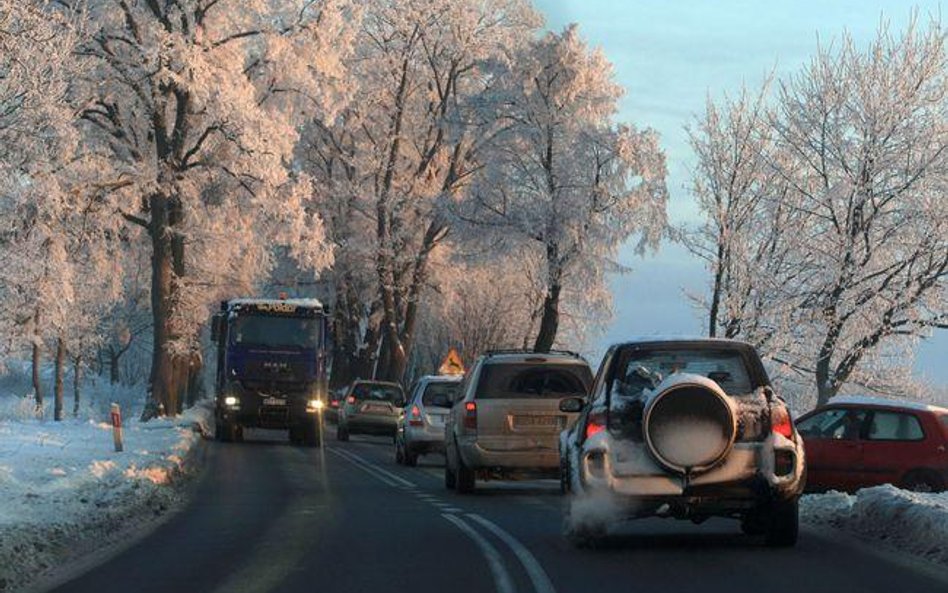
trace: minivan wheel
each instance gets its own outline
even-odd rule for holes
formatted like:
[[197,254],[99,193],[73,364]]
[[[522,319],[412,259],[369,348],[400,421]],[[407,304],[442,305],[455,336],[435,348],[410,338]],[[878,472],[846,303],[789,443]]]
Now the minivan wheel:
[[791,547],[797,543],[799,528],[799,518],[798,499],[790,501],[781,501],[772,503],[767,510],[765,540],[766,545],[770,547]]
[[908,473],[902,481],[900,486],[906,490],[923,493],[940,492],[944,488],[938,477],[927,472],[917,470]]
[[458,492],[462,494],[468,494],[473,492],[475,488],[475,472],[464,464],[463,460],[459,456],[456,478],[456,487]]
[[452,490],[456,488],[457,480],[456,475],[450,466],[450,462],[446,462],[444,470],[444,481],[446,489]]

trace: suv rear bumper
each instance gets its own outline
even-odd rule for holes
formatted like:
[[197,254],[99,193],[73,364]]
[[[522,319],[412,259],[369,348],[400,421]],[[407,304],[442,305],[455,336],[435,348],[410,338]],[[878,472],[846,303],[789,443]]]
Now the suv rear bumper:
[[[614,454],[603,454],[604,447],[591,447],[582,452],[574,451],[570,465],[580,471],[572,471],[571,486],[578,492],[609,492],[631,515],[640,516],[653,514],[666,503],[672,510],[684,508],[709,514],[728,514],[740,512],[767,502],[797,499],[804,489],[805,462],[802,444],[775,435],[762,442],[737,443],[719,466],[695,476],[686,476],[666,471],[655,463],[642,444],[631,444],[634,449],[642,448],[633,457],[625,450],[626,459],[616,463]],[[775,471],[775,452],[793,457],[792,471],[778,475]]]
[[560,465],[558,452],[551,448],[535,448],[520,450],[505,450],[485,449],[475,440],[459,443],[460,454],[466,466],[473,469],[492,468],[503,468],[533,470],[558,470]]

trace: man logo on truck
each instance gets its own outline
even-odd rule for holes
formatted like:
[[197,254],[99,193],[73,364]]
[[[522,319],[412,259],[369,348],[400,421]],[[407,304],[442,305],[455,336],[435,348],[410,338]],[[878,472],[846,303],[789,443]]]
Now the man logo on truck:
[[322,411],[327,396],[328,350],[328,313],[320,302],[314,299],[269,300],[261,299],[235,299],[221,302],[221,311],[212,319],[212,338],[217,346],[216,415],[216,438],[226,441],[242,440],[244,427],[287,429],[292,443],[320,447],[322,440]]

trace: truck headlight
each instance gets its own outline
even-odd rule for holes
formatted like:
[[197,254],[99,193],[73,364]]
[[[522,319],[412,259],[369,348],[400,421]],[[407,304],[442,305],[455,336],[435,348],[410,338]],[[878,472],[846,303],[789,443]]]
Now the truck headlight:
[[228,396],[224,398],[224,404],[227,406],[236,406],[240,403],[239,402],[238,398],[234,396]]
[[322,411],[325,405],[322,399],[313,399],[308,401],[308,408],[315,411]]

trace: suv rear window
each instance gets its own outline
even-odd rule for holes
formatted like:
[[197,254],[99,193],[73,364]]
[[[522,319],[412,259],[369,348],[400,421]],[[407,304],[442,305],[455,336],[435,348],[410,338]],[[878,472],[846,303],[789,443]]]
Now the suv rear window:
[[478,382],[476,398],[483,399],[560,398],[570,396],[585,396],[592,382],[592,373],[587,365],[571,364],[539,365],[535,363],[496,363],[484,365]]
[[432,405],[437,406],[449,406],[460,386],[460,382],[430,382],[426,387],[422,397],[422,403],[426,406]]
[[732,394],[744,394],[753,391],[751,378],[743,357],[740,352],[728,349],[652,349],[631,352],[621,368],[616,369],[613,393],[621,396],[636,397],[645,389],[654,387],[665,378],[674,373],[688,373],[707,377],[718,383],[725,392]]

